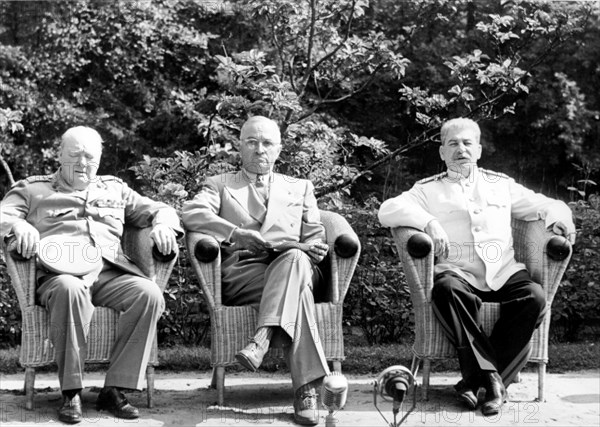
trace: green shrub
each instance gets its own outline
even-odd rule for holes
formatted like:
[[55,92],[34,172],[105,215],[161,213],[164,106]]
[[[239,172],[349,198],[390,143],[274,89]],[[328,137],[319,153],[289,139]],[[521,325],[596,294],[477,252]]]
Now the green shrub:
[[579,340],[586,329],[598,327],[600,320],[600,195],[591,195],[587,202],[579,201],[572,206],[578,230],[577,239],[573,249],[573,255],[564,277],[563,281],[557,292],[552,308],[554,326],[552,325],[555,338],[560,340],[575,341]]
[[17,298],[14,289],[10,283],[10,278],[7,271],[6,264],[0,252],[0,344],[0,348],[13,347],[20,343],[21,329],[21,313]]
[[369,344],[399,343],[411,338],[414,328],[414,317],[409,291],[389,229],[381,226],[376,215],[379,203],[374,197],[366,201],[363,207],[348,207],[340,212],[349,222],[357,233],[361,242],[362,250],[360,259],[352,280],[350,288],[344,302],[344,324],[350,326],[360,326]]
[[[206,342],[210,324],[208,310],[204,302],[201,288],[188,261],[188,255],[183,238],[179,243],[179,258],[171,276],[165,293],[166,307],[158,325],[158,337],[161,344],[169,346],[179,344],[195,345]],[[146,156],[135,166],[131,168],[136,175],[142,191],[146,196],[173,206],[180,214],[183,203],[200,191],[210,164],[216,156],[205,149],[194,153],[176,151],[173,157],[162,158]]]

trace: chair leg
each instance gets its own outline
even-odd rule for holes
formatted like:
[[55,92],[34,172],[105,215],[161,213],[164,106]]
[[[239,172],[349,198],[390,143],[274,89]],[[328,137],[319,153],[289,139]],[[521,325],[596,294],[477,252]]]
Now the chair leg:
[[217,392],[217,402],[219,406],[224,406],[224,388],[225,370],[225,366],[214,366],[213,369],[213,373],[211,383],[211,388],[216,388]]
[[214,366],[212,370],[212,374],[211,379],[210,388],[215,389],[217,388],[217,366]]
[[428,400],[428,391],[430,382],[430,378],[431,360],[426,358],[427,359],[423,359],[423,375],[422,373],[423,378],[422,391],[423,400]]
[[148,408],[153,408],[153,403],[154,383],[155,371],[154,366],[152,366],[148,365],[147,368],[146,372],[147,386],[147,404]]
[[415,379],[418,374],[419,367],[420,365],[421,359],[417,358],[416,354],[415,356],[414,354],[411,362],[411,366],[410,370],[414,378],[415,376]]
[[25,367],[25,380],[24,385],[26,400],[25,405],[27,410],[32,410],[33,408],[34,393],[35,373],[35,368],[31,367]]
[[538,401],[541,402],[545,402],[544,392],[545,382],[546,367],[546,363],[542,362],[541,361],[538,365]]
[[342,373],[341,361],[337,360],[336,360],[332,362],[333,371],[337,372]]

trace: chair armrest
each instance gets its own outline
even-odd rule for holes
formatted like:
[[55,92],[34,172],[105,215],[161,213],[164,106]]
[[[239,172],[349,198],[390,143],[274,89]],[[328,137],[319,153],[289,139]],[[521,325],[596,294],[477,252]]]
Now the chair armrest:
[[431,302],[431,291],[433,287],[434,258],[433,243],[427,234],[417,229],[406,227],[398,227],[390,229],[391,231],[410,289],[413,305],[418,306]]
[[546,229],[544,220],[526,221],[512,219],[513,233],[513,244],[516,260],[525,264],[533,280],[543,286],[546,294],[547,303],[551,304],[572,255],[572,248],[568,240]]
[[11,283],[17,296],[21,310],[23,311],[35,305],[36,279],[36,256],[26,259],[19,254],[16,249],[16,240],[13,238],[7,242],[2,240],[2,249],[6,263],[8,273],[11,279]]
[[140,228],[125,226],[121,242],[124,253],[150,278],[159,286],[163,292],[166,288],[170,275],[177,260],[179,249],[176,247],[172,253],[166,256],[159,252],[154,245],[150,237],[152,227]]
[[361,246],[358,237],[346,219],[339,214],[335,212],[320,210],[321,220],[324,225],[331,263],[331,302],[336,304],[343,302],[348,289],[355,269],[359,259]]
[[186,236],[186,245],[188,252],[188,257],[195,273],[199,280],[203,291],[203,295],[211,311],[221,307],[222,305],[221,280],[221,261],[220,246],[217,240],[213,236],[198,232],[187,231]]

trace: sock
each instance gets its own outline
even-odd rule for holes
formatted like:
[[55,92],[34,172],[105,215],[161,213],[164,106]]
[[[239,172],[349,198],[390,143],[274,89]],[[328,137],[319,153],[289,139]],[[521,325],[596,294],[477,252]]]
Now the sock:
[[272,337],[274,332],[272,327],[264,326],[259,328],[253,338],[253,340],[259,347],[264,348],[268,348]]
[[69,390],[63,390],[61,394],[69,399],[73,399],[74,396],[81,392],[82,389],[73,389]]

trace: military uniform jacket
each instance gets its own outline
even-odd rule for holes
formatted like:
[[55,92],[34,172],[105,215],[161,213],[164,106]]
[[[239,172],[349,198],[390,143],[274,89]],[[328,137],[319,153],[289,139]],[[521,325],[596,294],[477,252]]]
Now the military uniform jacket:
[[139,195],[120,179],[113,176],[100,176],[83,191],[74,190],[67,185],[61,176],[59,171],[51,175],[30,177],[16,183],[6,195],[0,204],[0,237],[4,239],[11,237],[13,225],[25,220],[39,231],[41,239],[51,235],[75,236],[89,240],[89,243],[101,249],[102,258],[135,275],[144,276],[140,269],[123,254],[120,241],[125,224],[136,226],[140,228],[158,224],[166,224],[178,234],[183,234],[176,211],[167,205]]
[[448,257],[437,261],[435,273],[450,270],[462,276],[472,285],[482,290],[497,290],[516,272],[526,267],[515,260],[510,217],[530,221],[544,219],[547,227],[559,220],[566,224],[573,224],[571,209],[564,203],[534,192],[524,187],[505,175],[475,167],[469,177],[465,178],[450,171],[417,182],[412,189],[384,202],[379,209],[379,222],[388,227],[406,226],[423,230],[431,220],[437,219],[448,235],[450,243]]
[[[226,242],[237,227],[259,231],[265,240],[273,242],[291,241],[302,242],[326,240],[311,182],[275,173],[271,174],[270,193],[267,205],[261,204],[253,186],[248,181],[240,170],[236,173],[228,173],[208,178],[201,192],[192,200],[184,203],[182,216],[185,229],[193,231],[197,231],[212,235],[221,243]],[[225,246],[224,257],[230,255]]]

